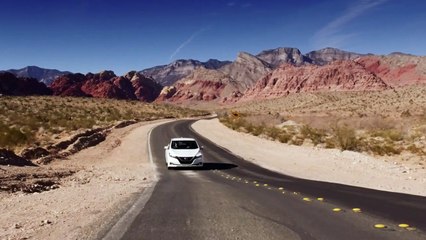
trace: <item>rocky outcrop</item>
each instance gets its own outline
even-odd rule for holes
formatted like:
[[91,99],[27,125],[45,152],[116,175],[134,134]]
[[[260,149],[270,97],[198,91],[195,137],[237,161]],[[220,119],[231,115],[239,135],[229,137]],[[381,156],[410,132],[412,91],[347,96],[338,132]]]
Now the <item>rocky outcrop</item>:
[[237,88],[236,85],[229,76],[224,74],[220,71],[207,69],[201,67],[197,69],[187,77],[176,82],[174,86],[164,87],[157,101],[185,102],[188,101],[211,101],[215,100],[218,101],[229,94]]
[[418,84],[426,84],[426,57],[416,56],[406,54],[398,53],[395,53],[384,56],[376,56],[374,55],[362,57],[356,60],[360,64],[366,68],[369,71],[375,74],[384,80],[388,84],[395,87]]
[[11,73],[7,72],[2,72],[4,73],[0,73],[0,94],[17,96],[28,95],[51,95],[52,93],[50,89],[46,87],[45,83],[38,82],[37,79],[21,77],[17,77]]
[[147,102],[153,102],[159,94],[162,88],[161,85],[157,84],[154,80],[134,71],[128,73],[123,76],[117,76],[111,71],[104,71],[96,74],[89,73],[85,75],[81,74],[69,74],[59,77],[52,83],[51,88],[53,91],[54,95],[65,96],[74,96],[79,97],[84,96],[89,97],[122,99],[139,100]]
[[352,60],[362,56],[365,56],[365,54],[360,54],[352,52],[344,51],[339,49],[333,48],[323,48],[325,49],[315,50],[317,51],[312,51],[306,54],[306,57],[310,63],[317,65],[325,65],[334,61],[339,60]]
[[185,59],[181,59],[173,62],[167,65],[163,65],[150,68],[142,70],[140,73],[144,75],[152,78],[158,83],[164,86],[168,86],[172,85],[177,81],[189,75],[197,68],[202,67],[206,69],[217,69],[226,65],[230,63],[229,61],[220,61],[215,59],[211,59],[205,62],[197,61],[199,60]]
[[32,160],[43,157],[47,156],[51,153],[44,148],[40,147],[30,147],[21,151],[20,156],[26,159],[30,159]]
[[259,80],[253,87],[246,91],[241,100],[263,99],[270,98],[274,98],[288,95],[290,93],[328,91],[365,91],[384,90],[390,88],[383,80],[368,71],[361,65],[353,61],[350,60],[346,61],[336,61],[330,64],[323,66],[316,66],[312,65],[308,66],[298,67],[289,64],[283,65],[269,74]]
[[54,69],[48,69],[42,68],[35,66],[28,66],[21,69],[10,69],[5,71],[8,72],[13,73],[15,76],[19,77],[28,78],[34,78],[48,86],[58,77],[67,74],[71,73],[67,71],[61,71]]
[[275,48],[277,49],[272,49],[263,51],[260,53],[256,55],[256,57],[268,63],[274,68],[275,68],[285,63],[289,63],[298,66],[302,65],[308,62],[310,62],[310,60],[301,53],[299,49],[295,48]]
[[18,156],[12,151],[5,149],[0,149],[0,165],[4,165],[19,166],[37,166],[30,161],[22,157]]
[[222,73],[231,78],[230,79],[239,90],[243,91],[250,87],[260,78],[264,76],[272,70],[272,66],[268,63],[264,61],[259,58],[252,55],[244,52],[240,52],[234,62],[219,69]]

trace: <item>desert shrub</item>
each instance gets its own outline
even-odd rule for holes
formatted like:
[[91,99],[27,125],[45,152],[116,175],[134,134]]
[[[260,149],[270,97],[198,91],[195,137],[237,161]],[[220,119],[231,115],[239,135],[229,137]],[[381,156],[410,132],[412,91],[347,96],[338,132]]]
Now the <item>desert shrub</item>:
[[281,131],[277,138],[281,143],[288,143],[289,141],[292,137],[293,136],[285,131]]
[[358,148],[358,143],[356,135],[355,130],[345,125],[346,126],[337,126],[333,128],[333,130],[336,140],[337,146],[342,150],[357,150]]
[[426,151],[422,148],[415,145],[416,144],[412,144],[405,149],[412,153],[420,156],[424,156],[426,155]]
[[13,147],[25,144],[32,140],[33,136],[34,135],[30,132],[23,132],[20,130],[13,127],[9,127],[3,124],[0,124],[0,148],[13,148]]
[[252,135],[257,136],[258,136],[264,133],[265,129],[265,125],[264,124],[260,124],[262,125],[255,126],[251,132]]
[[363,139],[359,141],[359,150],[360,150],[382,156],[389,155],[396,155],[401,153],[402,152],[402,148],[396,146],[392,142],[380,140],[368,138],[369,139]]
[[274,140],[276,140],[280,134],[281,130],[279,128],[275,127],[267,127],[266,129],[265,127],[265,132],[267,136]]
[[305,139],[303,137],[295,135],[296,136],[292,136],[291,141],[290,139],[289,143],[294,145],[301,146],[304,142]]
[[307,125],[304,125],[301,129],[300,131],[301,135],[305,138],[311,139],[314,145],[317,145],[321,143],[324,143],[324,139],[326,135],[325,131],[313,128]]
[[373,131],[371,134],[372,137],[382,137],[382,138],[394,141],[400,141],[404,139],[404,138],[403,134],[399,131],[394,129],[389,129],[385,130],[381,130]]
[[325,148],[336,148],[336,141],[334,137],[327,137],[329,138],[325,138],[324,144],[325,142]]

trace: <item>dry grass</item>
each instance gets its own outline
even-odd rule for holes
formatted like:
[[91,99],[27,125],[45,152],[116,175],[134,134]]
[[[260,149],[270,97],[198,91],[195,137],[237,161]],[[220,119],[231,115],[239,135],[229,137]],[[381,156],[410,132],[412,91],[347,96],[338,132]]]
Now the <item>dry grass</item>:
[[[327,148],[338,148],[342,150],[351,150],[369,153],[375,155],[398,155],[402,153],[409,153],[418,156],[426,156],[426,86],[414,86],[404,88],[379,92],[336,92],[291,94],[286,97],[277,99],[252,102],[233,106],[222,111],[240,112],[240,119],[236,120],[239,124],[238,130],[247,132],[282,142],[296,145],[309,144]],[[282,126],[288,119],[298,123],[293,126]],[[227,122],[230,120],[225,118],[221,122]]]
[[78,130],[109,126],[123,120],[153,120],[163,118],[175,118],[204,115],[206,112],[187,109],[169,105],[149,104],[137,101],[127,101],[106,99],[59,97],[14,97],[2,96],[0,99],[0,148],[14,149],[31,145],[43,145],[51,143],[56,139]]

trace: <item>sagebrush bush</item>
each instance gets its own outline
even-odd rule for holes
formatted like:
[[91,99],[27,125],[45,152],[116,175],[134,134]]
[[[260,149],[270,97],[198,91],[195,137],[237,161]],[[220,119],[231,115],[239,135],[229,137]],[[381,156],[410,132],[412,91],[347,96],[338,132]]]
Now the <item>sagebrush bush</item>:
[[13,148],[17,146],[31,144],[42,134],[43,136],[64,133],[70,133],[76,130],[110,126],[118,121],[134,119],[147,120],[169,117],[177,117],[199,116],[208,114],[207,112],[188,109],[171,105],[149,104],[137,101],[128,101],[108,99],[82,98],[42,96],[16,97],[2,96],[0,99],[0,123],[2,124],[0,134],[0,148],[4,147]]
[[358,143],[355,131],[353,128],[349,128],[348,126],[334,126],[333,130],[337,145],[341,150],[354,150],[352,151],[358,150]]

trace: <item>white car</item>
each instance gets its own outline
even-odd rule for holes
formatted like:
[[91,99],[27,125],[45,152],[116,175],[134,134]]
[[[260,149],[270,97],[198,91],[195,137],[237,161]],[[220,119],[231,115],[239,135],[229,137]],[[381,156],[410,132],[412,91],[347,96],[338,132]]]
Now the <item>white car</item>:
[[166,164],[168,168],[175,167],[203,167],[203,160],[202,149],[196,141],[195,139],[191,138],[172,138],[169,144],[164,147],[165,151],[165,156]]

